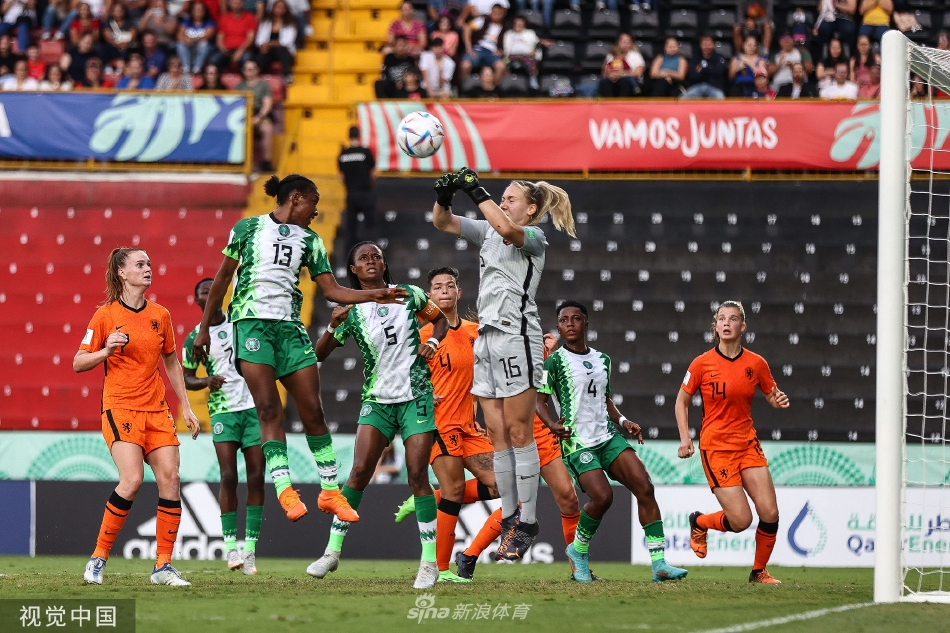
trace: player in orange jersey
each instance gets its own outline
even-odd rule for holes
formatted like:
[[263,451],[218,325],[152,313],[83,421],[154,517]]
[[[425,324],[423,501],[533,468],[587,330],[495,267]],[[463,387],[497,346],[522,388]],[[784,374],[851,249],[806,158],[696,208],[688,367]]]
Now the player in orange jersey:
[[704,409],[700,438],[700,451],[704,473],[723,510],[709,514],[695,512],[690,515],[691,547],[698,557],[703,558],[707,555],[707,530],[742,532],[751,525],[752,515],[745,492],[752,498],[759,520],[756,532],[756,554],[749,581],[754,583],[781,584],[765,570],[775,543],[779,517],[774,486],[765,457],[753,426],[751,407],[757,386],[764,393],[769,404],[778,409],[789,408],[788,396],[778,389],[764,358],[742,347],[741,338],[746,329],[745,312],[740,302],[726,300],[716,311],[712,326],[717,346],[692,360],[677,397],[675,411],[681,442],[677,455],[685,460],[694,454],[694,446],[688,432],[688,410],[691,398],[697,391],[701,393]]
[[94,314],[73,362],[74,372],[85,372],[103,364],[105,373],[102,400],[102,431],[119,473],[120,481],[106,505],[95,550],[85,569],[84,578],[87,583],[102,585],[104,569],[111,549],[143,481],[145,462],[154,472],[159,494],[156,526],[157,558],[151,577],[151,583],[178,586],[191,586],[170,563],[181,517],[178,440],[175,423],[165,398],[165,387],[158,369],[161,361],[183,410],[183,417],[194,438],[198,435],[199,425],[187,399],[182,369],[177,357],[174,333],[169,313],[163,306],[145,299],[145,293],[152,281],[151,263],[143,249],[117,248],[111,252],[106,273],[107,299]]
[[[439,490],[435,492],[438,505],[437,520],[437,560],[440,582],[469,582],[471,578],[463,578],[451,572],[449,566],[455,542],[455,530],[462,504],[498,498],[493,467],[493,447],[487,436],[478,426],[475,419],[475,399],[471,392],[475,361],[473,347],[478,335],[478,324],[459,317],[457,304],[461,293],[458,283],[458,271],[448,266],[431,270],[428,275],[429,297],[448,319],[449,330],[428,362],[432,374],[437,432],[429,461],[439,482]],[[414,509],[413,496],[397,511],[397,523]],[[430,322],[419,331],[422,341],[430,338],[434,327]],[[463,469],[467,469],[476,477],[466,482]]]

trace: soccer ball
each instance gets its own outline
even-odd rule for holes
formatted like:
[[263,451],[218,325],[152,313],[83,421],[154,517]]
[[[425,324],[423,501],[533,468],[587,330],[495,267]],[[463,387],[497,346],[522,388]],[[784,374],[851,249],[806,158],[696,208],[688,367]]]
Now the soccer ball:
[[439,150],[444,140],[444,131],[441,123],[436,117],[425,111],[418,111],[408,114],[398,125],[396,136],[399,148],[406,154],[414,158],[427,158]]

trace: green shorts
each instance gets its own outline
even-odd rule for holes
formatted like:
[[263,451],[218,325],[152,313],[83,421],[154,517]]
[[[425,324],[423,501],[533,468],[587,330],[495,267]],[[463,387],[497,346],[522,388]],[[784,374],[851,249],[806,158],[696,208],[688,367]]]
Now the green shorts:
[[211,416],[213,442],[238,442],[242,449],[261,445],[260,427],[256,408],[245,409],[247,410],[218,414]]
[[[313,344],[302,324],[298,322],[255,319],[243,319],[235,322],[234,342],[237,352],[237,358],[255,363],[268,365],[274,368],[276,377],[280,378],[317,363]],[[236,363],[239,373],[241,364]]]
[[583,489],[580,483],[580,475],[587,472],[600,469],[606,473],[614,460],[625,450],[632,449],[626,440],[620,435],[615,435],[608,440],[594,447],[581,449],[562,457],[565,465],[577,484]]
[[400,403],[385,404],[374,402],[362,402],[358,423],[371,425],[377,429],[391,442],[398,431],[404,442],[409,436],[436,430],[433,409],[433,396],[430,392],[411,401]]

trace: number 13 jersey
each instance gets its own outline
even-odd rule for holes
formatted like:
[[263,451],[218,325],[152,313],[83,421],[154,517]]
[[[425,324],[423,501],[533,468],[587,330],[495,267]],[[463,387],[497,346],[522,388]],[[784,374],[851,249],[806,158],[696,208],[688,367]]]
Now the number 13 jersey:
[[690,365],[682,383],[683,390],[691,396],[700,390],[703,403],[704,413],[701,430],[700,445],[702,450],[744,450],[756,437],[751,414],[751,407],[756,387],[767,394],[777,387],[765,358],[743,348],[737,357],[731,359],[722,354],[717,346],[694,359]]
[[256,319],[300,322],[300,311],[303,297],[298,287],[300,271],[306,266],[312,278],[331,271],[327,253],[322,239],[310,229],[280,222],[271,214],[241,219],[231,231],[228,244],[223,251],[223,255],[239,261],[233,295],[229,310],[229,320]]

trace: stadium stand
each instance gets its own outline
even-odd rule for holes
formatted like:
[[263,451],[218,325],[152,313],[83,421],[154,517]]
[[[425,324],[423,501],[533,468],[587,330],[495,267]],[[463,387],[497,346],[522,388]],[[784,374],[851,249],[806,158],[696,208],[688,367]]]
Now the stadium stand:
[[[757,400],[753,413],[760,436],[767,439],[873,440],[876,229],[875,185],[844,183],[676,183],[676,203],[670,197],[671,182],[563,182],[573,199],[579,237],[575,241],[545,224],[550,245],[538,297],[543,329],[554,330],[553,311],[559,301],[576,298],[590,306],[592,318],[591,345],[614,356],[613,393],[652,438],[676,439],[673,405],[680,379],[693,357],[712,346],[709,331],[713,306],[727,298],[744,301],[749,322],[744,344],[767,358],[778,383],[792,398],[793,415],[785,415]],[[469,243],[435,232],[420,205],[432,197],[429,180],[399,181],[384,179],[378,193],[388,257],[395,281],[425,285],[426,274],[433,266],[452,265],[461,270],[462,304],[474,308],[478,258]],[[351,344],[325,362],[322,370],[326,415],[341,431],[353,432],[358,412],[361,367],[358,351]],[[326,323],[330,311],[319,300],[313,327]],[[848,203],[832,209],[826,202],[831,193]],[[506,184],[495,180],[487,188],[497,195]],[[474,213],[467,199],[458,208]]]

